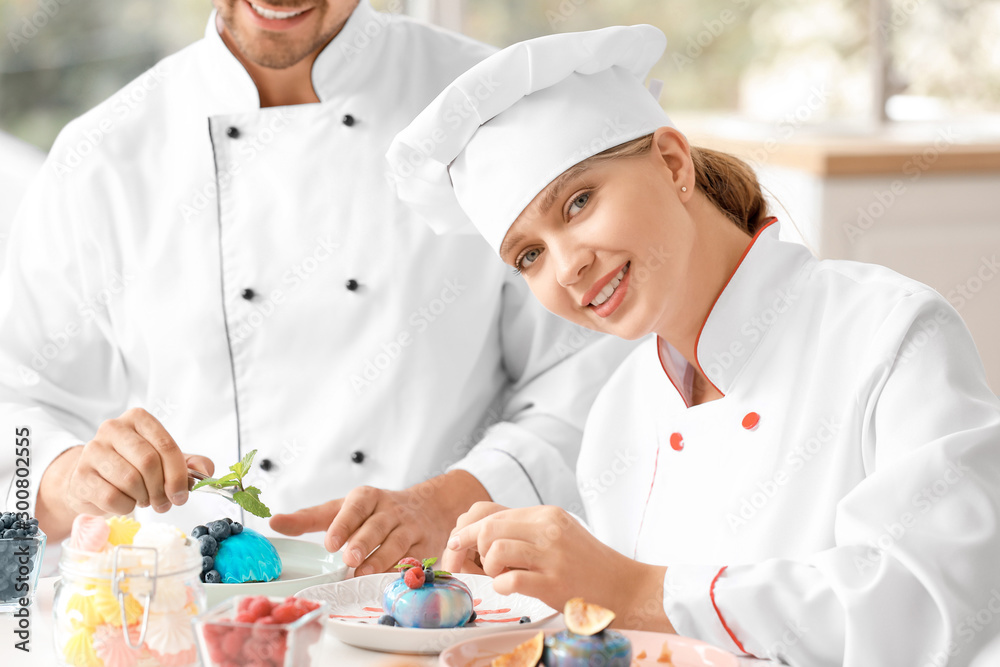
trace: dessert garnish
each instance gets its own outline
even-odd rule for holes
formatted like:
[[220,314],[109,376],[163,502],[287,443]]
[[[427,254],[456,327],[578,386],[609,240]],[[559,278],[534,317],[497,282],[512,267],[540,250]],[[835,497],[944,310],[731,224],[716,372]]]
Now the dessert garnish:
[[540,661],[542,657],[544,648],[544,632],[538,632],[532,638],[516,647],[510,652],[502,655],[494,659],[491,663],[491,667],[535,667]]
[[244,476],[250,472],[253,459],[258,450],[254,449],[245,455],[240,461],[229,467],[230,473],[218,479],[209,477],[198,482],[192,487],[192,491],[205,486],[217,489],[234,488],[233,500],[248,512],[262,518],[271,517],[270,509],[259,500],[260,489],[254,486],[244,486],[243,481]]
[[409,557],[400,560],[395,569],[399,570],[408,587],[412,589],[419,589],[426,583],[433,583],[436,577],[451,577],[452,573],[441,570],[435,570],[431,567],[439,560],[435,557],[427,558],[422,561]]
[[586,603],[583,598],[577,597],[567,601],[564,608],[564,621],[567,629],[572,633],[583,636],[592,636],[606,629],[615,618],[615,612],[597,605]]

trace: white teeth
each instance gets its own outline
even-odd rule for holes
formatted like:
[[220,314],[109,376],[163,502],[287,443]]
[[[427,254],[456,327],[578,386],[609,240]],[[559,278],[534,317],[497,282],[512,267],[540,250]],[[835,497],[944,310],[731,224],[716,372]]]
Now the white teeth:
[[270,19],[287,19],[298,15],[307,10],[302,10],[290,12],[283,12],[273,11],[256,5],[252,3],[249,3],[256,13],[265,18]]
[[590,305],[598,306],[604,303],[614,292],[623,279],[629,268],[630,263],[627,263],[622,269],[601,291],[592,301]]

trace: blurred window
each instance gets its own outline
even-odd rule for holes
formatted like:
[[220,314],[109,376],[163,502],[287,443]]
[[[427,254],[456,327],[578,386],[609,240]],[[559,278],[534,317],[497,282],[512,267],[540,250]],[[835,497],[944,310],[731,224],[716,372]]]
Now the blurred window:
[[[879,69],[873,64],[872,29],[884,38],[891,61],[884,76],[888,115],[897,120],[982,116],[1000,112],[1000,53],[995,40],[1000,31],[1000,0],[372,0],[377,9],[401,12],[462,30],[466,35],[499,46],[548,33],[591,29],[616,24],[652,23],[668,34],[667,52],[652,74],[666,83],[661,101],[669,111],[723,112],[759,120],[780,121],[793,116],[798,123],[851,122],[871,118]],[[0,0],[0,19],[5,43],[0,48],[0,129],[47,150],[63,125],[104,99],[161,58],[202,37],[211,7],[211,0]],[[881,19],[873,19],[872,6],[882,6]]]

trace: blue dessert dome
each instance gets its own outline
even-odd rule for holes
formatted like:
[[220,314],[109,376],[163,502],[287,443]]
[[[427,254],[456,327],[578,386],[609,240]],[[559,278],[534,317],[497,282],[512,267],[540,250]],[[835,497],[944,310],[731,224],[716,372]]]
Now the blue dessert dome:
[[214,568],[220,573],[222,583],[241,583],[257,581],[261,582],[274,580],[280,576],[282,569],[281,561],[275,548],[262,534],[245,527],[239,534],[232,535],[220,543],[215,558]]
[[631,667],[631,641],[619,632],[606,629],[592,636],[577,635],[566,630],[546,637],[542,663],[549,667],[590,667],[594,665],[600,665],[604,667]]
[[394,618],[396,625],[413,628],[448,628],[462,626],[468,622],[473,612],[473,598],[467,586],[455,577],[449,576],[441,576],[417,589],[410,589],[402,578],[394,579],[383,591],[383,610]]

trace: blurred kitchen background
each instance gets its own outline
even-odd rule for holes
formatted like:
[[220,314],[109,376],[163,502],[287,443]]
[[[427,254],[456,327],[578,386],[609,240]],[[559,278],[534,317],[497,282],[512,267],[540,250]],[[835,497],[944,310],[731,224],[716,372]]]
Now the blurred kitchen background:
[[[973,333],[995,393],[1000,388],[1000,0],[372,0],[376,9],[415,16],[500,47],[533,36],[621,24],[652,23],[668,34],[668,50],[652,74],[665,83],[660,101],[692,142],[730,150],[753,163],[772,196],[775,212],[820,256],[879,262],[935,287],[960,311]],[[0,258],[8,224],[21,191],[64,124],[104,99],[166,55],[203,36],[211,0],[0,0]]]

